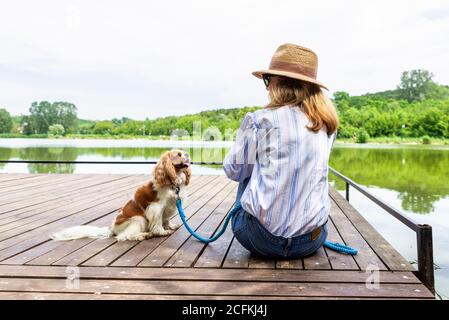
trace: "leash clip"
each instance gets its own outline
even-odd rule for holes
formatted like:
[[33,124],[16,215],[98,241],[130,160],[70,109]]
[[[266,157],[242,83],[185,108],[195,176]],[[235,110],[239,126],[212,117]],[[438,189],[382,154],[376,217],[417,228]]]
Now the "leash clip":
[[177,196],[178,201],[180,198],[179,191],[180,193],[180,187],[178,186],[175,187],[175,192]]

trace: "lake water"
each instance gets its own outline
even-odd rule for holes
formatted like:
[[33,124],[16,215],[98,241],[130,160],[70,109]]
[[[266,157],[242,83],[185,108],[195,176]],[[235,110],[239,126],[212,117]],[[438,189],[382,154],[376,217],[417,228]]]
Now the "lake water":
[[[331,154],[330,165],[358,183],[365,186],[373,193],[404,212],[418,222],[432,224],[434,235],[434,259],[437,266],[436,275],[437,292],[444,298],[449,297],[449,146],[419,146],[368,145],[336,144]],[[157,160],[162,152],[171,148],[181,148],[189,152],[193,161],[221,161],[233,142],[152,141],[148,140],[76,140],[58,139],[54,140],[44,139],[0,139],[0,160],[27,160],[118,161],[142,161]],[[350,201],[377,230],[403,255],[410,261],[416,261],[416,234],[410,230],[352,188],[350,194]],[[150,173],[152,165],[128,165],[62,164],[0,164],[0,173]],[[220,166],[193,166],[193,174],[224,174]],[[339,191],[344,192],[344,183],[330,175],[330,181]]]

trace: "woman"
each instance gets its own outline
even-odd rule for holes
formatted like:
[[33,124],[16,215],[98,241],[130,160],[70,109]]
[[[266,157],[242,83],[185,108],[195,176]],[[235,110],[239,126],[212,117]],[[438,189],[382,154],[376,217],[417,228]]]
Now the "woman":
[[240,182],[237,194],[237,202],[241,203],[241,207],[232,218],[232,229],[237,240],[247,249],[254,254],[265,257],[286,259],[303,257],[312,254],[322,246],[327,236],[327,222],[330,206],[328,195],[328,159],[336,134],[338,119],[334,106],[323,94],[321,88],[327,88],[316,79],[318,58],[310,49],[291,44],[284,44],[277,49],[272,59],[268,70],[253,72],[256,77],[262,78],[269,93],[270,103],[263,109],[246,114],[237,133],[236,141],[224,161],[224,171],[230,179]]

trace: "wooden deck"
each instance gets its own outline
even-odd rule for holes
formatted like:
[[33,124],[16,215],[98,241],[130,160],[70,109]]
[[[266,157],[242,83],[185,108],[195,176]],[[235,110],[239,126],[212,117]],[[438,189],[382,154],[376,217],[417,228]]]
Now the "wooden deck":
[[[0,299],[124,299],[231,299],[388,298],[433,299],[434,295],[411,273],[414,269],[341,195],[331,188],[330,193],[332,206],[328,227],[330,240],[345,243],[359,250],[359,254],[353,257],[322,248],[313,256],[303,259],[285,261],[263,260],[251,255],[234,238],[230,227],[218,241],[207,246],[192,238],[183,227],[168,237],[153,238],[140,242],[118,242],[113,239],[84,239],[65,242],[56,242],[49,239],[49,234],[62,228],[82,224],[103,226],[109,225],[115,214],[137,187],[150,177],[145,175],[111,175],[55,174],[47,175],[25,174],[0,174]],[[185,211],[192,227],[204,235],[209,235],[217,229],[234,203],[237,184],[221,176],[194,176],[189,190],[189,199]],[[380,283],[377,288],[366,284],[367,280],[377,277],[368,270],[378,267]],[[67,276],[78,274],[80,278],[79,284]]]

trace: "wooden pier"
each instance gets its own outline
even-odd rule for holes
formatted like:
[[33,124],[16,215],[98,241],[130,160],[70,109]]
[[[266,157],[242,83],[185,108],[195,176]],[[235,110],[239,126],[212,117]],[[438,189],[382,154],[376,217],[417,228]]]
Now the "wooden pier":
[[[358,256],[349,256],[322,248],[314,255],[303,259],[286,261],[264,260],[251,255],[234,238],[230,227],[218,241],[206,246],[189,235],[185,228],[179,228],[172,236],[154,238],[139,242],[132,241],[118,242],[114,239],[83,239],[56,243],[47,235],[65,227],[83,224],[102,226],[109,225],[117,211],[133,193],[137,187],[148,179],[147,175],[33,174],[0,174],[0,299],[274,299],[435,299],[433,295],[414,274],[415,268],[405,259],[337,192],[330,187],[331,211],[328,226],[329,240],[347,244],[359,250]],[[203,235],[210,235],[219,228],[228,211],[233,207],[237,185],[223,176],[193,176],[185,211],[191,226]]]

